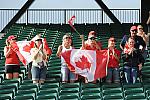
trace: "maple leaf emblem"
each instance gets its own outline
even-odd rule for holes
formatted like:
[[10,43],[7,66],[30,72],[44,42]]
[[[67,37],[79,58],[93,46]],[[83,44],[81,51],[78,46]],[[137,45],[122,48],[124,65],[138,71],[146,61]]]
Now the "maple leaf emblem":
[[30,44],[29,42],[28,46],[27,44],[23,47],[23,51],[31,53],[30,52],[31,48],[35,47],[34,46],[34,42],[32,40]]
[[23,47],[23,51],[28,52],[30,52],[31,48],[30,46],[26,45]]
[[91,64],[88,60],[86,56],[85,58],[84,54],[80,59],[82,60],[80,61],[75,62],[76,66],[82,69],[82,70],[88,68],[90,71]]

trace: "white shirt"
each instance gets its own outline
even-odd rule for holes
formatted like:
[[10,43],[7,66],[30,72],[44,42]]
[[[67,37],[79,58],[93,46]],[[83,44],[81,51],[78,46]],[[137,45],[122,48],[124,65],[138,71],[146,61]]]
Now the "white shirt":
[[[31,53],[32,61],[32,66],[39,67],[40,67],[38,64],[38,63],[43,61],[44,62],[44,66],[46,66],[46,62],[43,58],[42,56],[43,56],[42,52],[39,52],[37,58],[35,60],[32,55],[34,55],[38,52],[38,48],[32,48],[30,52]],[[46,56],[46,51],[47,50],[43,49],[43,52]]]

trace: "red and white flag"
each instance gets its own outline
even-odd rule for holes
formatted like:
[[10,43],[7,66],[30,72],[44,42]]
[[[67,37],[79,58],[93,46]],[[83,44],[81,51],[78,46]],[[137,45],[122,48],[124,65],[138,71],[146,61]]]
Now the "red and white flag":
[[71,27],[76,31],[75,26],[74,28],[73,23],[76,17],[74,16],[72,16],[69,20],[68,22]]
[[[34,41],[17,41],[19,42],[15,42],[17,43],[17,47],[15,48],[19,48],[19,50],[20,54],[24,57],[21,57],[23,60],[23,58],[27,61],[26,62],[25,61],[26,65],[32,61],[30,51],[34,46]],[[48,44],[45,38],[42,39],[43,45],[43,47],[46,49],[47,55],[51,55],[52,51],[48,46]]]
[[32,41],[18,41],[17,44],[19,48],[20,53],[21,53],[26,60],[26,64],[30,63],[32,61],[30,52],[31,48],[35,47],[34,46],[34,42]]
[[68,65],[68,68],[73,72],[82,76],[86,77],[89,82],[96,80],[97,78],[101,78],[105,77],[107,72],[106,73],[107,60],[108,56],[107,55],[107,50],[96,51],[90,50],[86,50],[74,49],[72,50],[67,51],[63,53],[62,52],[62,56],[65,60]]

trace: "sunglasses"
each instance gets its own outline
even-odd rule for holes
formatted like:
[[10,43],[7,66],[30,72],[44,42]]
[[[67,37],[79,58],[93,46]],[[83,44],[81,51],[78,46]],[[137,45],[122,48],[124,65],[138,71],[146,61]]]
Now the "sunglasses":
[[71,39],[71,37],[67,37],[64,39]]
[[42,41],[42,39],[36,39],[38,40],[34,40],[37,41]]
[[137,30],[130,30],[133,32],[137,32]]
[[143,30],[143,28],[139,28],[139,30]]
[[109,40],[112,42],[116,42],[116,40]]
[[17,40],[17,38],[13,39],[11,40]]
[[97,38],[94,37],[92,37],[88,39],[92,40],[95,40]]

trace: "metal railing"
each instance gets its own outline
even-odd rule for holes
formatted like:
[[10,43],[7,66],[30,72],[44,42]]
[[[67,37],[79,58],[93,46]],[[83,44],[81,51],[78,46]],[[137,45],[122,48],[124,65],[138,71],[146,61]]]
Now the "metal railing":
[[[18,23],[27,23],[25,24],[32,23],[43,23],[66,24],[70,17],[74,15],[76,16],[76,21],[75,19],[74,23],[79,23],[77,24],[84,23],[113,23],[109,17],[105,14],[103,10],[99,9],[28,9],[24,14],[17,22]],[[140,23],[141,21],[141,16],[140,9],[110,9],[113,13],[118,19],[121,23]],[[20,9],[0,9],[0,30],[2,30],[19,10]]]

